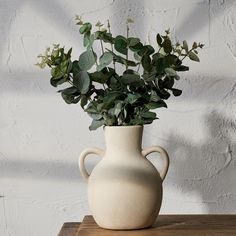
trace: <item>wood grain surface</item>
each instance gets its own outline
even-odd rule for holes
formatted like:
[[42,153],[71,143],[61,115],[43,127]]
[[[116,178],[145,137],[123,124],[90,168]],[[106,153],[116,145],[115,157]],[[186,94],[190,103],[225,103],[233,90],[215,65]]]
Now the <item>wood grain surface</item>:
[[79,234],[77,234],[79,229],[80,223],[76,222],[71,222],[69,223],[64,223],[60,232],[58,235],[59,236],[75,236]]
[[[160,215],[157,220],[156,224],[151,228],[139,230],[121,231],[116,231],[103,229],[98,226],[94,221],[93,216],[86,216],[80,226],[76,223],[70,223],[74,228],[71,232],[67,231],[70,234],[59,234],[59,236],[125,236],[178,236],[236,236],[236,215]],[[68,228],[71,226],[68,223],[63,226]],[[75,231],[75,226],[77,228]]]

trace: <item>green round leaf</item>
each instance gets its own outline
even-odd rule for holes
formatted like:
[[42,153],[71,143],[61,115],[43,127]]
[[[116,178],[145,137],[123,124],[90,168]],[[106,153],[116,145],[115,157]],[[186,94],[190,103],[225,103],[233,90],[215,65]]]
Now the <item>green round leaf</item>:
[[167,108],[167,107],[166,103],[162,100],[160,100],[156,102],[151,102],[146,105],[147,108],[150,109],[154,109],[163,107]]
[[191,60],[198,62],[200,61],[199,57],[193,52],[191,50],[191,53],[190,51],[188,55]]
[[100,58],[100,62],[101,64],[105,64],[109,65],[112,61],[113,59],[113,55],[109,52],[105,52]]
[[128,44],[131,48],[132,47],[136,45],[140,42],[140,39],[138,38],[131,37],[129,38],[128,39]]
[[143,47],[143,44],[140,42],[135,45],[133,46],[130,45],[129,48],[131,51],[136,52],[140,51]]
[[80,95],[76,95],[78,96],[71,94],[66,94],[62,92],[61,95],[64,100],[67,104],[75,104],[79,102],[81,97]]
[[164,49],[165,53],[171,53],[172,49],[172,45],[170,39],[168,38],[166,38],[162,44],[162,45]]
[[122,57],[118,55],[117,55],[110,50],[106,49],[111,53],[112,53],[113,57],[115,61],[115,62],[130,66],[135,66],[137,65],[134,61],[128,60],[127,59]]
[[138,94],[132,94],[130,93],[128,94],[126,99],[128,103],[132,104],[136,102],[141,96],[142,98],[141,94],[136,93]]
[[156,102],[160,100],[160,98],[154,90],[151,91],[150,102]]
[[84,52],[80,55],[79,59],[78,64],[81,69],[82,70],[86,70],[86,71],[92,68],[92,67],[95,63],[95,58],[94,53],[90,50]]
[[93,120],[90,126],[89,125],[89,130],[95,130],[100,127],[104,125],[105,123],[106,122],[102,119],[100,120]]
[[90,84],[90,78],[87,72],[85,71],[81,71],[79,72],[74,76],[73,81],[74,86],[76,86],[80,92],[82,94],[86,94],[88,91]]
[[142,47],[141,50],[138,51],[138,55],[141,56],[146,55],[144,54],[150,55],[155,52],[154,48],[150,45],[146,45]]
[[141,114],[141,115],[143,118],[154,119],[156,118],[156,114],[157,113],[148,111]]
[[128,46],[126,38],[120,35],[118,35],[115,39],[115,44],[114,44],[116,51],[125,55],[127,54],[128,50],[127,46],[128,48]]
[[177,71],[188,71],[189,69],[189,67],[182,65],[181,65],[176,68],[174,69]]
[[183,43],[183,48],[186,52],[187,54],[188,50],[188,45],[186,40],[184,40]]
[[151,59],[149,55],[145,54],[142,58],[141,61],[142,65],[144,69],[144,70],[149,71],[150,71],[152,67],[151,63]]
[[77,93],[78,91],[76,87],[72,86],[73,87],[69,87],[65,89],[57,91],[63,93],[67,95],[71,95]]
[[182,90],[176,89],[171,89],[174,96],[180,96],[182,94]]
[[176,76],[177,75],[176,71],[172,68],[165,68],[165,71],[166,75],[171,76]]
[[123,74],[123,76],[121,78],[122,83],[126,84],[126,85],[139,82],[140,80],[140,76],[137,74]]
[[160,35],[161,34],[157,34],[156,36],[156,40],[159,46],[161,47],[162,45],[162,39]]
[[90,31],[92,27],[91,23],[87,23],[89,22],[85,23],[81,26],[81,27],[79,31],[82,35],[83,34]]
[[110,52],[106,52],[100,57],[99,62],[101,63],[97,66],[97,70],[100,71],[107,66],[113,61],[113,56]]

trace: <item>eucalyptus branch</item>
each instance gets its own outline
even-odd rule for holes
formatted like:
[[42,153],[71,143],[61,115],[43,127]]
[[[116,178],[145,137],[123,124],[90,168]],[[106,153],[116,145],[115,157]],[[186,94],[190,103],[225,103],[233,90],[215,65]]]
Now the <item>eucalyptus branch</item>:
[[[104,54],[104,50],[103,43],[102,39],[100,39],[100,43],[102,52],[102,54]],[[99,22],[96,24],[100,23],[98,26],[99,32],[101,29],[102,24]]]
[[[109,20],[107,20],[107,25],[109,34],[111,34],[111,28]],[[114,50],[112,42],[111,44],[110,42],[111,48],[112,53],[114,53]],[[113,59],[113,64],[114,70],[116,70],[115,61],[115,59]]]
[[73,82],[70,80],[68,80],[68,84],[69,83],[73,86],[74,86]]
[[[98,66],[97,58],[96,57],[95,62],[96,66]],[[93,47],[91,47],[92,52],[95,54]]]
[[91,99],[91,97],[88,97],[88,101],[89,100],[91,104],[98,113],[98,111],[96,105],[94,105],[94,100]]
[[99,114],[103,117],[104,121],[106,120],[104,114],[106,112],[99,112],[95,104],[94,103],[94,102],[91,98],[90,96],[88,99],[93,107],[97,112]]
[[[139,125],[150,124],[157,118],[154,109],[168,106],[165,102],[171,95],[176,96],[180,96],[182,92],[174,86],[179,78],[178,71],[189,71],[189,67],[182,64],[182,62],[187,56],[190,60],[198,62],[198,50],[204,46],[203,44],[194,42],[192,47],[188,47],[188,43],[184,40],[182,45],[178,44],[173,45],[169,36],[169,29],[164,36],[157,34],[156,39],[160,48],[154,48],[153,45],[146,45],[141,42],[139,38],[130,36],[130,23],[134,23],[132,19],[127,19],[125,35],[112,36],[110,23],[107,19],[107,24],[108,30],[102,31],[100,27],[96,37],[86,37],[91,34],[92,24],[88,22],[84,23],[78,18],[80,27],[80,33],[86,36],[84,43],[86,50],[77,56],[77,60],[71,61],[71,55],[72,49],[65,51],[64,47],[54,46],[53,50],[47,49],[45,53],[39,56],[41,62],[37,64],[41,69],[47,66],[51,68],[51,77],[50,81],[52,86],[56,87],[62,84],[66,85],[60,92],[66,103],[70,104],[79,103],[84,111],[88,113],[94,119],[89,130],[94,130],[103,125]],[[92,47],[94,40],[100,40],[102,56],[98,59]],[[119,72],[115,70],[116,63],[123,65],[123,71]],[[135,53],[133,58],[136,60],[129,59],[131,51]],[[105,47],[108,41],[111,46],[111,51]],[[155,55],[163,50],[163,55]],[[114,70],[110,68],[112,61],[114,66]],[[96,26],[101,27],[101,22],[98,22]],[[145,72],[142,75],[140,69]]]
[[177,52],[178,56],[178,58],[179,60],[182,53],[183,49],[180,49],[180,53],[178,54]]
[[104,49],[102,40],[100,38],[100,42],[102,53],[103,55],[104,53]]
[[189,57],[189,53],[194,50],[193,47],[192,49],[188,51],[188,53],[180,60],[183,61],[188,55]]
[[139,72],[141,62],[139,62],[138,65],[136,72]]
[[198,53],[197,49],[200,48],[202,49],[204,46],[204,44],[198,43],[198,45],[195,41],[193,44],[191,49],[189,51],[188,49],[188,45],[186,41],[183,41],[182,51],[184,49],[186,52],[185,56],[180,60],[182,61],[188,56],[191,60],[196,61],[200,62],[198,61],[200,61],[197,55]]
[[[126,31],[127,29],[126,33],[127,41],[129,37],[129,25],[127,21],[126,27]],[[128,61],[128,48],[127,46],[126,60]],[[126,63],[126,71],[128,69],[128,65]]]

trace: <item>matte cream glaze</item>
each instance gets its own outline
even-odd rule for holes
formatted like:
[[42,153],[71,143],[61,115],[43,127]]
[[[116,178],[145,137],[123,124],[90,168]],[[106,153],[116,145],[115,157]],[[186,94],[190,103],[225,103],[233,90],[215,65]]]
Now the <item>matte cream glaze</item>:
[[[82,176],[88,181],[88,197],[89,205],[95,220],[99,226],[109,229],[136,229],[150,227],[155,221],[160,209],[162,201],[162,183],[168,170],[169,162],[168,154],[163,148],[156,146],[142,150],[142,142],[143,126],[106,126],[105,131],[106,150],[95,148],[88,148],[81,153],[79,160],[79,165]],[[96,154],[102,157],[102,159],[93,170],[90,176],[84,166],[84,159],[89,154]],[[164,161],[164,168],[160,174],[150,161],[144,157],[153,152],[159,152]]]

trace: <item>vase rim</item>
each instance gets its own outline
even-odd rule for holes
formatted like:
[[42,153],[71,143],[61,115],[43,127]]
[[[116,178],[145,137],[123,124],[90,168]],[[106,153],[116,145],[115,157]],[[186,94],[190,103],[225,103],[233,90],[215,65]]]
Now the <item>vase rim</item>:
[[114,129],[123,128],[121,129],[130,128],[140,128],[144,126],[142,125],[128,125],[124,126],[104,126],[104,130],[105,129],[109,128],[107,129],[113,128]]

